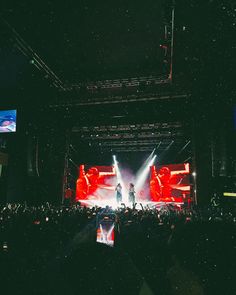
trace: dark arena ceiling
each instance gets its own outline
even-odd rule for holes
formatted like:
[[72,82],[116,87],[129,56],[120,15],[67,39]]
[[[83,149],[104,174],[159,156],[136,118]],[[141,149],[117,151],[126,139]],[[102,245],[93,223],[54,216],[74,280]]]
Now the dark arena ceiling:
[[123,79],[123,83],[130,83],[124,79],[149,77],[150,83],[156,79],[168,78],[170,67],[172,24],[172,1],[158,0],[160,1],[149,0],[145,2],[141,1],[116,1],[111,5],[109,1],[99,2],[90,0],[80,1],[73,0],[64,2],[54,1],[38,1],[34,2],[26,0],[22,1],[8,1],[3,7],[1,17],[1,24],[12,43],[28,60],[31,67],[35,67],[44,74],[45,78],[54,82],[54,86],[63,89],[77,88],[85,83],[92,89],[91,82],[98,81],[99,86],[104,80]]
[[[148,153],[156,148],[163,159],[171,161],[169,156],[176,154],[175,162],[189,160],[191,152],[190,136],[186,128],[186,117],[184,123],[180,120],[181,116],[176,116],[176,112],[180,113],[188,99],[188,94],[184,92],[171,91],[174,17],[173,12],[173,1],[155,0],[125,2],[121,1],[100,3],[91,0],[62,2],[54,1],[33,2],[25,0],[23,1],[7,1],[1,15],[1,26],[4,33],[5,47],[5,86],[10,88],[18,86],[24,93],[28,91],[43,100],[50,99],[39,115],[33,118],[35,125],[44,120],[43,128],[52,134],[61,121],[66,122],[71,131],[70,143],[76,149],[81,146],[87,151],[95,151],[99,153],[120,153],[139,152]],[[169,108],[167,102],[173,99],[177,102]],[[14,68],[7,66],[15,60]],[[15,72],[15,81],[10,77]]]
[[[31,1],[27,0],[19,1],[9,0],[2,4],[0,19],[1,62],[0,71],[0,79],[3,101],[11,101],[21,108],[30,109],[29,120],[47,130],[67,125],[72,134],[72,145],[83,145],[88,148],[110,152],[147,151],[157,147],[161,153],[165,151],[173,151],[172,155],[179,155],[174,161],[186,161],[191,153],[192,131],[192,120],[196,110],[200,119],[204,118],[204,112],[215,114],[213,108],[202,107],[204,95],[214,103],[218,100],[219,92],[234,83],[231,69],[234,65],[232,57],[225,48],[232,36],[234,22],[233,18],[234,6],[221,4],[228,1],[189,1],[180,1],[164,0],[98,2],[90,0],[78,1]],[[219,16],[219,26],[209,22],[209,15]],[[223,81],[220,68],[227,74],[227,81]],[[223,34],[223,27],[229,34]],[[222,24],[225,19],[227,26]],[[210,94],[205,95],[206,89]]]
[[[152,98],[157,95],[161,96],[164,88],[164,97],[172,95],[181,95],[186,94],[186,88],[192,90],[191,83],[201,83],[205,88],[211,84],[207,89],[219,90],[234,85],[233,75],[235,60],[235,6],[231,0],[217,1],[182,1],[166,0],[130,1],[98,2],[90,0],[78,1],[73,0],[60,2],[53,0],[49,1],[10,0],[1,2],[0,23],[1,60],[0,75],[1,91],[12,92],[6,100],[14,96],[14,89],[23,102],[27,94],[37,101],[70,102],[88,100],[91,96],[97,99],[112,96],[107,90],[110,89],[120,96],[129,95],[145,97],[144,93],[149,92]],[[165,86],[173,80],[174,75],[174,91],[167,90]],[[215,26],[214,18],[218,20]],[[59,95],[58,90],[63,94]]]

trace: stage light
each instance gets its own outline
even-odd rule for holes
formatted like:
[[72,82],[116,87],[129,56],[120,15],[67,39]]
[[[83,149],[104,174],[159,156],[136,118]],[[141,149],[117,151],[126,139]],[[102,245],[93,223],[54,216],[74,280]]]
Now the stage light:
[[157,156],[155,154],[147,163],[145,167],[144,167],[142,171],[140,171],[137,175],[136,183],[135,184],[136,192],[140,191],[143,187],[145,183],[148,176],[150,170],[150,166],[152,166],[153,165],[155,161]]

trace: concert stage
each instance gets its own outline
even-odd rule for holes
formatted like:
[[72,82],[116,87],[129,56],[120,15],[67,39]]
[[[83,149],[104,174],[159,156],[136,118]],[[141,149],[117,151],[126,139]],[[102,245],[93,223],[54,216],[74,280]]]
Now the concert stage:
[[113,156],[114,166],[99,166],[85,167],[85,165],[80,165],[79,170],[79,174],[76,185],[76,191],[75,202],[80,202],[83,206],[92,207],[96,206],[103,207],[109,206],[115,208],[124,206],[132,208],[135,201],[137,209],[150,208],[157,208],[172,204],[175,206],[180,206],[185,202],[191,201],[190,193],[189,170],[189,164],[185,163],[156,167],[154,164],[156,157],[152,152],[136,174],[127,173],[126,170],[119,166],[115,156]]

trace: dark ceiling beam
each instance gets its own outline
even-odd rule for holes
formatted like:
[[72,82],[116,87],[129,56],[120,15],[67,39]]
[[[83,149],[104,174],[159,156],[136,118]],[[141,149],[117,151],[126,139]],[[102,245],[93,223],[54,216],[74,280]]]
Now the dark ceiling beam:
[[141,140],[142,139],[152,138],[150,139],[158,138],[156,139],[165,138],[170,138],[183,137],[183,135],[184,135],[182,131],[178,131],[152,132],[141,132],[141,133],[132,131],[134,132],[124,133],[117,132],[115,133],[108,133],[100,134],[102,133],[86,135],[81,135],[80,139],[83,140],[99,140],[120,139],[132,139],[136,138]]
[[117,148],[109,148],[103,149],[103,152],[123,152],[121,153],[126,152],[148,152],[153,150],[153,147],[121,147]]
[[161,92],[154,94],[151,96],[142,93],[142,97],[137,94],[130,95],[116,96],[112,95],[101,98],[85,98],[81,97],[77,99],[71,99],[69,98],[65,101],[59,101],[50,104],[51,109],[52,108],[59,107],[70,107],[95,105],[110,104],[128,103],[139,102],[155,101],[162,100],[188,99],[192,96],[189,94],[174,94],[162,95]]
[[176,122],[149,123],[137,124],[125,124],[115,125],[117,124],[111,125],[90,126],[75,126],[72,128],[72,132],[79,132],[83,134],[89,133],[106,132],[116,132],[139,131],[157,131],[161,130],[161,131],[165,130],[174,129],[174,130],[179,129],[183,127],[182,123],[178,121],[174,121]]
[[125,141],[113,142],[115,141],[109,142],[101,142],[101,146],[103,147],[108,146],[116,147],[123,146],[140,146],[140,145],[144,146],[149,145],[156,146],[157,143],[158,142],[150,140],[152,141]]
[[10,35],[10,39],[16,48],[24,55],[28,58],[30,63],[34,66],[43,74],[44,78],[50,81],[51,85],[53,85],[57,88],[64,91],[66,90],[65,86],[63,82],[48,66],[31,47],[20,35],[4,18],[0,16],[0,22],[9,33]]

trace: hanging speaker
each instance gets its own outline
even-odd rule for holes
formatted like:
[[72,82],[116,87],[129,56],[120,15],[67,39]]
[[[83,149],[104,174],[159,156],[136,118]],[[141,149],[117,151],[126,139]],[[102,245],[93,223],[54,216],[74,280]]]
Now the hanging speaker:
[[33,138],[29,138],[28,143],[27,162],[27,174],[32,177],[39,176],[38,162],[39,154],[39,147],[38,138],[34,137]]

